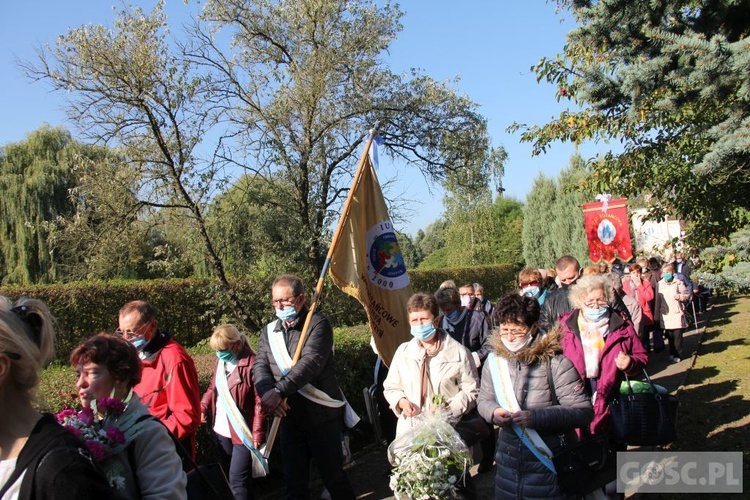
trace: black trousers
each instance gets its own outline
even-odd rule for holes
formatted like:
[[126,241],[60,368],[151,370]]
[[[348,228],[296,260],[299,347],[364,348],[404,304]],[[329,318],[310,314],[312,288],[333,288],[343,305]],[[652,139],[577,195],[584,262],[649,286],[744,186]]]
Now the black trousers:
[[312,461],[319,471],[325,486],[333,500],[348,500],[356,498],[343,467],[343,456],[341,442],[341,436],[343,429],[343,419],[337,418],[308,430],[301,429],[288,417],[281,420],[280,441],[287,499],[309,499],[310,465]]

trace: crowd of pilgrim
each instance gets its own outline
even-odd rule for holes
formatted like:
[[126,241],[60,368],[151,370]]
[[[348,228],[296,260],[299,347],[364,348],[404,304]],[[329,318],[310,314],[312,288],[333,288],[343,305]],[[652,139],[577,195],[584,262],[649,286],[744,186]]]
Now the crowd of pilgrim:
[[[315,464],[331,499],[356,497],[345,472],[341,438],[352,414],[335,376],[332,327],[324,315],[310,310],[300,278],[282,274],[271,286],[271,302],[277,318],[263,328],[257,353],[234,325],[221,325],[211,334],[210,345],[218,357],[209,387],[201,397],[195,366],[187,351],[159,326],[156,308],[142,299],[125,304],[118,313],[118,329],[89,337],[72,351],[69,360],[75,369],[77,397],[94,425],[107,418],[114,401],[119,406],[115,420],[119,433],[101,456],[94,456],[79,434],[61,425],[62,418],[38,411],[34,398],[41,370],[54,356],[54,319],[44,302],[24,297],[13,303],[0,297],[0,480],[2,499],[69,499],[105,498],[184,499],[195,452],[195,436],[200,425],[209,425],[223,453],[223,464],[235,499],[253,498],[253,470],[263,466],[260,451],[268,438],[270,417],[277,417],[286,498],[309,498],[310,467]],[[495,498],[564,498],[552,473],[511,427],[536,436],[554,453],[562,436],[611,433],[607,402],[615,395],[625,374],[637,376],[648,363],[648,351],[662,348],[657,340],[665,337],[670,361],[680,361],[687,304],[694,296],[689,263],[679,253],[673,262],[639,259],[634,265],[582,269],[575,258],[563,255],[552,270],[526,268],[518,274],[518,289],[491,303],[479,284],[445,282],[435,293],[416,293],[406,303],[412,339],[398,347],[389,368],[380,370],[383,402],[391,410],[381,411],[383,428],[389,441],[408,430],[439,394],[453,417],[455,429],[468,446],[477,445],[481,451],[479,474],[495,470]],[[472,496],[469,477],[464,492]]]

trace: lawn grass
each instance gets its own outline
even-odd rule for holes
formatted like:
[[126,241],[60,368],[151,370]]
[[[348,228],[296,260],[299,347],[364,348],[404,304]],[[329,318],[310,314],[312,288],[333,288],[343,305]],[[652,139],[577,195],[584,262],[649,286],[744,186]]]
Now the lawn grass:
[[[750,483],[748,479],[750,472],[750,340],[747,335],[750,330],[750,296],[741,296],[730,299],[722,298],[714,305],[708,327],[698,351],[696,362],[679,394],[680,404],[677,421],[679,438],[671,449],[685,451],[743,451],[743,483],[744,497],[750,492]],[[739,498],[743,495],[701,494],[700,498]],[[679,498],[676,494],[669,498]]]

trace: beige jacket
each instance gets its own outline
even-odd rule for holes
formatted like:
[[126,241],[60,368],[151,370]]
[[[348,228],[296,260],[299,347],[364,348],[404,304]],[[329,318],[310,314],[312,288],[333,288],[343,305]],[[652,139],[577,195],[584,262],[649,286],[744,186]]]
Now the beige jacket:
[[[429,407],[433,395],[440,394],[444,396],[454,417],[459,418],[475,408],[478,395],[478,374],[470,352],[440,329],[438,333],[444,336],[442,349],[433,358],[428,358],[429,384],[425,401],[425,406]],[[399,418],[396,433],[397,437],[413,425],[413,419],[402,415],[397,403],[404,397],[419,406],[420,398],[421,367],[425,351],[415,338],[400,345],[393,357],[387,377],[384,382],[384,395],[390,406]]]
[[670,283],[662,279],[659,281],[655,300],[655,321],[659,322],[661,328],[670,330],[683,328],[687,326],[684,314],[685,303],[689,300],[689,294],[683,282],[674,277]]

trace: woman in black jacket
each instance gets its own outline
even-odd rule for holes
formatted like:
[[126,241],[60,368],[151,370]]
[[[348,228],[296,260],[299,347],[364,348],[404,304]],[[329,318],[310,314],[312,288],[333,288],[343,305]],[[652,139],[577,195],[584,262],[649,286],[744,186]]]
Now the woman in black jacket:
[[38,300],[22,298],[12,307],[7,299],[0,297],[0,406],[0,498],[7,500],[27,499],[50,500],[115,498],[116,494],[96,468],[82,442],[59,424],[52,415],[39,413],[32,404],[34,391],[39,381],[39,370],[54,357],[54,338],[51,314],[45,304]]

